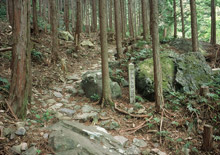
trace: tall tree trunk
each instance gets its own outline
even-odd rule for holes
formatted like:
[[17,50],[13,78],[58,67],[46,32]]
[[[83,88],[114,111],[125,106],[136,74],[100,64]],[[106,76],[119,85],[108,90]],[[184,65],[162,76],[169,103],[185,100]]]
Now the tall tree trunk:
[[71,12],[72,26],[72,32],[74,35],[75,23],[75,9],[74,5],[75,3],[74,2],[76,1],[72,0],[71,1]]
[[81,19],[81,12],[82,14],[81,7],[81,0],[77,0],[77,16],[76,25],[75,40],[76,50],[78,50],[80,38],[81,28],[82,30],[81,25],[82,25],[81,22],[82,22]]
[[13,26],[14,18],[13,20],[14,16],[13,18],[14,13],[14,9],[13,0],[8,0],[8,7],[9,21],[10,24],[13,28]]
[[112,102],[111,96],[110,81],[109,72],[108,59],[108,55],[107,48],[108,50],[107,39],[107,29],[106,12],[106,0],[99,0],[99,6],[100,24],[100,35],[101,47],[101,51],[102,69],[102,96],[100,102],[102,108],[104,105],[105,104],[111,104]]
[[122,40],[126,37],[126,33],[125,30],[126,32],[125,23],[125,19],[124,21],[125,13],[125,1],[124,0],[120,0],[121,15],[121,20],[122,34]]
[[58,28],[57,13],[56,1],[52,0],[54,1],[51,0],[49,1],[50,5],[50,16],[51,30],[52,34],[51,32],[52,44],[52,53],[51,51],[52,55],[51,60],[52,63],[56,63],[57,62],[59,58],[58,57],[58,48],[59,50],[58,43]]
[[211,44],[214,45],[216,44],[216,9],[215,0],[211,0]]
[[128,0],[128,14],[129,26],[130,38],[131,36],[134,40],[134,33],[133,18],[133,14],[132,10],[133,12],[132,7],[132,0]]
[[159,46],[160,48],[159,41],[158,23],[159,14],[158,13],[158,0],[152,0],[151,3],[152,13],[151,11],[152,21],[152,38],[153,52],[154,70],[154,82],[155,98],[156,102],[155,105],[157,112],[159,112],[164,104],[163,96],[162,81],[162,73],[160,61],[160,57],[159,50],[160,52]]
[[183,4],[182,0],[180,0],[181,16],[182,28],[182,37],[185,38],[185,31],[184,18]]
[[33,10],[33,29],[34,35],[37,35],[39,31],[38,26],[38,24],[37,19],[38,21],[37,16],[38,16],[37,13],[37,0],[32,0]]
[[192,51],[194,52],[198,52],[199,50],[198,41],[198,37],[197,22],[196,7],[196,0],[190,0],[191,16],[191,27],[192,43]]
[[97,4],[96,0],[93,0],[92,3],[92,14],[93,19],[92,22],[93,20],[92,24],[93,22],[92,26],[93,24],[92,31],[95,32],[97,31]]
[[65,7],[64,12],[65,10],[64,14],[64,18],[66,31],[69,31],[69,0],[65,0]]
[[42,0],[39,0],[39,16],[42,17]]
[[112,23],[113,19],[112,15],[113,13],[113,0],[109,0],[109,27],[112,32],[113,30],[113,21]]
[[176,8],[176,0],[173,0],[173,4],[174,14],[174,38],[177,38],[177,21]]
[[[153,11],[151,6],[150,9],[150,34],[152,39],[153,32],[152,28],[153,29],[152,23],[154,22],[152,22],[153,18],[152,20],[153,16],[151,15]],[[151,5],[152,7],[152,1],[154,0],[149,0],[150,7]]]
[[116,37],[117,53],[117,55],[118,59],[122,58],[122,38],[121,27],[122,29],[121,22],[121,16],[120,5],[120,1],[118,0],[114,0],[115,12],[115,23]]
[[29,46],[30,42],[29,17],[30,10],[29,12],[29,0],[15,0],[17,1],[13,1],[14,15],[13,21],[14,19],[13,34],[13,42],[14,40],[13,49],[13,54],[12,59],[13,63],[12,68],[12,73],[10,90],[10,94],[9,96],[11,103],[12,108],[15,114],[20,118],[24,119],[26,116],[27,106],[29,97],[31,92],[30,89],[31,85],[31,81],[30,79],[31,77],[30,64],[31,66]]
[[149,28],[148,19],[147,15],[148,17],[147,8],[147,3],[149,5],[146,0],[142,0],[142,15],[143,29],[143,34],[144,40],[147,40],[149,36],[148,37],[149,33]]

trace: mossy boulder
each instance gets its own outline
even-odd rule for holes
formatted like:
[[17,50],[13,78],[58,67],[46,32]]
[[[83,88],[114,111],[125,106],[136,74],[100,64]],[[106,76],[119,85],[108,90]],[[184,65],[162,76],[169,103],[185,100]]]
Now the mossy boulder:
[[74,41],[74,37],[67,31],[59,31],[58,37],[63,40],[68,41]]
[[190,53],[181,54],[178,58],[176,62],[177,68],[176,79],[175,77],[176,82],[180,87],[182,89],[185,91],[195,91],[197,90],[203,85],[212,81],[212,71],[209,65],[207,64],[205,59],[202,53],[198,52],[188,52]]
[[[198,90],[201,86],[212,81],[212,71],[201,52],[190,52],[182,54],[178,54],[171,52],[166,52],[161,54],[162,79],[163,92],[165,93],[171,91],[185,91],[185,92]],[[136,74],[136,83],[137,91],[146,98],[150,100],[154,100],[154,78],[153,57],[138,64]]]
[[[153,58],[149,58],[151,59],[146,59],[146,60],[138,64],[138,68],[136,72],[136,84],[138,92],[144,96],[145,97],[151,100],[154,98],[154,75]],[[166,52],[161,55],[162,76],[162,83],[164,92],[174,90],[175,69],[175,60],[176,54],[172,52]]]

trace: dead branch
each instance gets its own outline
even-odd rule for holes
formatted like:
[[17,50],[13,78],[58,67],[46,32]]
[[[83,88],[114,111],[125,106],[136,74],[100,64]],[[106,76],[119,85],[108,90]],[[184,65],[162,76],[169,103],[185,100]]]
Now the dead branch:
[[13,111],[10,105],[6,99],[5,101],[13,117],[17,120],[18,120],[18,118]]
[[12,49],[12,47],[8,47],[6,48],[1,48],[0,51],[1,52],[11,51]]

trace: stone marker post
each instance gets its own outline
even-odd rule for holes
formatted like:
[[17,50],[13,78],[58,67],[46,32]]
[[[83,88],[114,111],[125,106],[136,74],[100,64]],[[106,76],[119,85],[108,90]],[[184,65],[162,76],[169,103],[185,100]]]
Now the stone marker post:
[[133,104],[135,103],[135,95],[136,97],[135,92],[135,71],[134,64],[132,63],[130,63],[128,67],[129,73],[129,89],[130,103]]

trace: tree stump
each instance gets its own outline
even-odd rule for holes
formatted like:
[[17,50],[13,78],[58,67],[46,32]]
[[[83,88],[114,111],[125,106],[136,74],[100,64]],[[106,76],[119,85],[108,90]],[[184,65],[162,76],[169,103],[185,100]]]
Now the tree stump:
[[207,94],[209,93],[209,87],[207,86],[201,86],[200,91],[200,95],[204,97],[208,95]]
[[209,125],[204,125],[203,141],[202,149],[205,151],[211,151],[213,148],[213,137],[212,139],[213,135],[213,127]]

